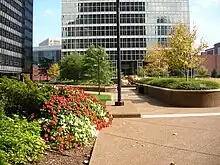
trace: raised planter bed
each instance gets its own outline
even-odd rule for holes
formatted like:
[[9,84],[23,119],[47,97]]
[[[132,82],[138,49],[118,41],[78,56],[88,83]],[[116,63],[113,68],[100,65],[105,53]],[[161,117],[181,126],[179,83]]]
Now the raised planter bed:
[[220,105],[220,89],[214,90],[180,90],[170,89],[152,86],[148,85],[138,84],[136,86],[138,93],[149,96],[167,104],[178,107],[204,107],[202,108],[209,107],[219,107]]
[[[71,86],[83,89],[85,91],[93,91],[98,92],[99,89],[98,86],[93,86],[79,85],[69,85],[67,86]],[[116,92],[116,87],[112,86],[101,86],[100,91],[103,92],[107,92],[112,93]],[[63,84],[56,84],[56,86],[66,86]]]

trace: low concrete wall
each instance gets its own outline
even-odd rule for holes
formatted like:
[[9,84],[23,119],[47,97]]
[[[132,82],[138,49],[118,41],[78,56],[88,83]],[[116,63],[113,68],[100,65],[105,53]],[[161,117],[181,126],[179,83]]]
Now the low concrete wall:
[[[67,85],[70,86],[83,89],[85,91],[93,91],[98,92],[98,86],[91,86],[77,85]],[[106,86],[101,86],[100,91],[100,92],[104,92],[115,93],[116,91],[116,87]],[[55,84],[58,86],[66,86],[63,84]]]
[[180,107],[219,107],[220,105],[220,90],[178,90],[163,88],[152,86],[147,85],[137,84],[136,88],[137,88],[138,93],[144,94],[170,105]]

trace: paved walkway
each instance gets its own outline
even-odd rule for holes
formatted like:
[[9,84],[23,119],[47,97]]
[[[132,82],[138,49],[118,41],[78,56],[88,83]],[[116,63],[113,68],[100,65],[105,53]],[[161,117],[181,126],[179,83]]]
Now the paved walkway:
[[[96,141],[91,160],[89,165],[170,165],[172,161],[177,165],[220,165],[220,116],[203,116],[197,117],[196,115],[191,117],[185,116],[181,117],[177,117],[177,114],[198,114],[210,112],[220,112],[220,108],[180,108],[170,107],[145,96],[137,95],[133,89],[126,88],[122,90],[125,103],[125,107],[120,107],[108,106],[115,113],[139,113],[147,115],[163,115],[159,117],[143,119],[144,118],[134,119],[132,118],[114,119],[113,124],[110,128],[105,129],[101,131]],[[165,118],[163,114],[170,114],[174,117]]]
[[[154,99],[147,96],[141,95],[136,92],[135,88],[122,88],[122,98],[125,102],[130,102],[129,104],[133,103],[132,104],[132,106],[129,105],[131,108],[126,107],[127,112],[121,112],[114,107],[109,107],[110,111],[111,111],[115,114],[126,113],[132,114],[130,113],[136,113],[144,115],[159,114],[176,114],[195,113],[213,113],[220,112],[220,108],[219,107],[215,108],[183,108],[173,107],[160,102]],[[117,98],[116,94],[115,96],[115,100]]]
[[192,118],[183,118],[161,119],[114,119],[112,127],[105,129],[100,133],[95,145],[90,165],[170,165],[172,161],[177,165],[220,165],[220,117],[196,117]]

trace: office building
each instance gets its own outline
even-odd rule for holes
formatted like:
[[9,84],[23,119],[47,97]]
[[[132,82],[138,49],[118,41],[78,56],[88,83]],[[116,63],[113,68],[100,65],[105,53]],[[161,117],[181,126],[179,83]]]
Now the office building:
[[[120,0],[120,22],[121,46],[122,72],[127,75],[136,73],[137,68],[143,65],[143,61],[147,48],[151,46],[157,42],[161,44],[166,44],[167,38],[171,31],[173,25],[180,21],[189,26],[189,0]],[[78,52],[83,52],[91,45],[99,45],[106,48],[107,53],[109,54],[114,68],[116,68],[117,58],[117,45],[116,41],[117,37],[116,20],[116,0],[62,0],[62,56],[69,52],[75,51]]]
[[39,75],[39,67],[41,63],[41,62],[45,60],[49,65],[53,63],[57,63],[60,61],[61,57],[61,49],[60,40],[53,40],[48,38],[40,43],[38,47],[33,47],[33,80],[39,81],[48,80],[48,77],[45,75]]
[[212,47],[208,49],[207,49],[203,52],[200,54],[205,55],[220,55],[220,42],[215,44],[214,43],[214,47]]
[[40,43],[39,42],[39,46],[52,46],[59,45],[60,47],[61,43],[60,40],[56,40],[48,38],[46,39]]
[[203,65],[207,68],[209,73],[210,73],[214,70],[212,69],[216,69],[219,75],[220,73],[220,42],[215,44],[214,43],[214,47],[212,47],[208,49],[207,49],[203,52],[201,53],[201,57],[204,58],[205,58],[204,64]]
[[30,74],[32,70],[32,53],[33,19],[33,0],[0,0],[0,75],[7,75],[20,76],[21,73],[26,73]]
[[59,40],[52,40],[48,38],[40,43],[38,47],[33,47],[33,64],[38,65],[40,62],[41,61],[45,59],[45,58],[50,60],[54,63],[56,63],[60,61],[61,55],[61,45]]

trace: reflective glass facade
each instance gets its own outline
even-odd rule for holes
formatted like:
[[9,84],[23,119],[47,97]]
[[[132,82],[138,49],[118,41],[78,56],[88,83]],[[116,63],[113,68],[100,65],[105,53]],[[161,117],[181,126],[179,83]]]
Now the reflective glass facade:
[[[188,25],[189,25],[189,4],[188,0],[120,0],[120,18],[121,28],[120,26],[121,41],[122,71],[126,74],[135,74],[138,67],[142,66],[143,62],[143,58],[146,53],[146,48],[157,42],[161,44],[166,44],[167,38],[171,31],[173,25],[180,21]],[[74,51],[81,52],[85,51],[90,45],[99,45],[105,47],[111,58],[114,67],[116,64],[117,59],[116,38],[116,4],[115,0],[62,0],[62,55],[68,52]]]
[[37,65],[40,64],[40,61],[46,58],[47,59],[49,59],[53,61],[53,63],[58,63],[60,61],[61,55],[61,46],[59,45],[55,45],[51,46],[44,46],[34,47],[33,50],[33,64]]
[[0,0],[0,73],[20,73],[22,72],[26,73],[30,73],[32,69],[32,32],[33,26],[33,0]]

